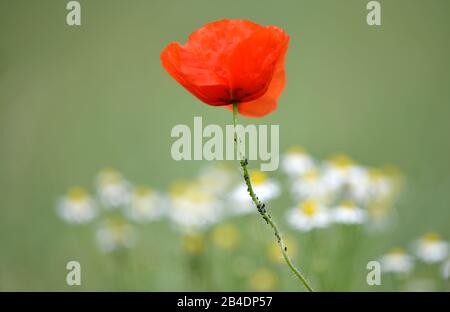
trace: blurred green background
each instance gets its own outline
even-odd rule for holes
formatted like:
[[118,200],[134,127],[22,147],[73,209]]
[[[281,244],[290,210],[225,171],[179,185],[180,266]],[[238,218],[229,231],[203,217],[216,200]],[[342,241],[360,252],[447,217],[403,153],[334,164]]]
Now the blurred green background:
[[[73,259],[81,261],[83,273],[83,290],[114,290],[110,282],[111,270],[107,257],[98,251],[88,227],[72,227],[59,220],[54,210],[56,199],[74,184],[92,188],[92,178],[102,167],[111,166],[119,169],[134,182],[149,184],[163,190],[176,178],[193,176],[205,161],[172,161],[170,154],[172,127],[177,124],[192,125],[194,116],[202,116],[204,124],[231,124],[231,114],[224,109],[204,105],[173,81],[160,65],[159,54],[168,43],[174,41],[184,42],[190,33],[207,22],[225,18],[248,19],[264,25],[278,25],[292,36],[287,61],[288,86],[280,99],[278,110],[264,119],[240,119],[244,123],[280,124],[281,150],[293,144],[305,146],[315,157],[324,158],[337,152],[345,152],[361,163],[376,166],[391,162],[399,167],[406,179],[406,185],[397,206],[396,227],[378,243],[380,252],[394,244],[405,244],[426,231],[435,230],[445,238],[450,238],[450,139],[450,59],[450,2],[446,0],[421,1],[415,0],[382,1],[382,26],[367,26],[366,21],[366,1],[310,0],[271,1],[263,0],[229,1],[108,0],[82,1],[82,26],[68,27],[65,22],[67,0],[43,1],[2,0],[0,6],[0,290],[72,290],[65,284],[66,262]],[[139,284],[128,289],[159,290],[193,289],[181,282],[181,269],[177,236],[166,230],[165,223],[155,223],[145,229],[144,245],[134,250]],[[256,214],[246,218],[265,239],[271,240],[270,232]],[[245,290],[236,282],[219,283],[222,272],[218,272],[214,290]],[[280,289],[298,289],[288,270],[282,269],[288,280]],[[276,203],[286,206],[290,204],[287,198]]]

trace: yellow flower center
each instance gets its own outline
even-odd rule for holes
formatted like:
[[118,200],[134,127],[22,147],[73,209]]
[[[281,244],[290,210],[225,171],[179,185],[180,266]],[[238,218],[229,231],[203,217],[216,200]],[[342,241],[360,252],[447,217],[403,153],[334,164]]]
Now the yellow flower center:
[[346,209],[352,209],[356,206],[355,205],[352,201],[348,200],[344,201],[341,204],[342,207]]
[[134,193],[137,197],[144,197],[150,195],[153,191],[150,187],[144,186],[139,186],[135,188]]
[[126,221],[119,218],[110,218],[105,221],[105,227],[109,232],[112,236],[115,241],[122,242],[129,238],[128,237],[130,233],[130,226]]
[[395,255],[401,255],[405,254],[405,252],[403,248],[399,247],[395,247],[391,249],[388,253],[388,254]]
[[342,154],[340,154],[331,158],[331,163],[337,167],[342,168],[347,168],[351,166],[354,163],[353,160],[346,155]]
[[383,173],[382,171],[378,169],[373,168],[369,170],[368,173],[371,180],[376,181],[382,178],[383,177]]
[[291,146],[287,151],[288,154],[304,154],[306,152],[304,148],[298,145],[293,145],[295,146]]
[[88,196],[86,191],[83,188],[79,187],[73,187],[68,191],[67,195],[70,200],[76,201],[80,201],[84,199]]
[[196,255],[201,253],[204,249],[205,245],[205,239],[203,235],[199,234],[189,234],[184,236],[183,237],[182,246],[188,253]]
[[192,189],[188,191],[187,196],[192,202],[199,203],[203,203],[208,202],[212,200],[212,198],[211,194],[208,193],[200,190],[201,189]]
[[251,181],[254,185],[260,185],[267,181],[267,175],[263,172],[259,170],[255,170],[250,173],[250,177]]
[[174,198],[182,196],[186,192],[188,188],[188,183],[185,181],[180,181],[177,181],[170,185],[169,190],[169,195]]
[[440,240],[440,235],[434,232],[429,232],[431,233],[428,233],[423,236],[423,240],[427,242],[435,242]]
[[310,181],[308,182],[312,182],[316,180],[317,180],[318,176],[318,174],[317,170],[308,170],[310,171],[306,172],[304,176],[305,180]]
[[[268,259],[275,263],[283,263],[284,261],[282,253],[279,246],[276,242],[273,242],[268,246],[267,251],[267,255]],[[286,245],[288,249],[287,253],[291,256],[296,254],[297,250],[297,245],[296,245],[294,240],[293,240],[289,237],[284,237],[285,245]]]
[[300,207],[301,211],[302,212],[308,216],[312,216],[313,215],[317,212],[318,208],[318,204],[316,201],[312,200],[307,200],[303,202]]
[[102,170],[101,171],[99,175],[100,184],[104,185],[113,184],[120,182],[122,178],[121,174],[116,170],[112,168],[106,168]]
[[231,249],[235,247],[239,242],[239,231],[237,227],[231,224],[222,224],[224,225],[220,225],[215,228],[212,234],[213,241],[219,248],[226,249]]
[[260,269],[251,276],[249,280],[249,286],[252,290],[263,291],[268,291],[272,290],[276,287],[278,280],[277,276],[271,271],[267,269]]

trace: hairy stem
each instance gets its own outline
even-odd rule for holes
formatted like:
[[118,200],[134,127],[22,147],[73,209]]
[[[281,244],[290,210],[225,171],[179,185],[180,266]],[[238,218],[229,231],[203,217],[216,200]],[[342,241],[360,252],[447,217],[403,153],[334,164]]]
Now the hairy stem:
[[233,102],[233,122],[235,130],[234,133],[234,140],[236,148],[239,153],[240,163],[243,170],[243,175],[247,188],[249,194],[258,211],[267,224],[269,224],[272,228],[283,257],[286,263],[291,270],[294,274],[302,283],[307,290],[311,292],[313,291],[312,287],[309,284],[306,279],[302,274],[293,264],[287,253],[287,247],[285,243],[277,225],[273,220],[271,216],[267,211],[266,206],[256,195],[253,188],[249,174],[248,169],[248,161],[242,153],[241,150],[241,142],[236,130],[237,120],[238,102]]

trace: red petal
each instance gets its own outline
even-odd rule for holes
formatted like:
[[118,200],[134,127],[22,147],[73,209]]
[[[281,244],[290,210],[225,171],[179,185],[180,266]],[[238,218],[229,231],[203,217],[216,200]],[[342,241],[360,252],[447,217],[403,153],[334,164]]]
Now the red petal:
[[176,81],[182,85],[191,93],[202,101],[210,105],[224,105],[229,103],[229,88],[226,82],[222,79],[213,71],[204,66],[201,62],[188,52],[186,52],[184,47],[177,43],[171,43],[165,48],[161,54],[162,65]]
[[177,43],[173,43],[166,47],[161,54],[162,65],[171,75],[171,76],[181,84],[190,92],[202,101],[210,105],[226,105],[230,103],[231,99],[231,80],[227,62],[226,60],[238,44],[255,32],[263,27],[255,23],[244,20],[222,20],[207,24],[190,35],[187,43],[183,46]]
[[264,28],[264,27],[253,22],[245,20],[221,20],[216,22],[208,23],[199,29],[191,34],[185,47],[187,47],[196,52],[198,57],[207,62],[213,67],[224,65],[221,58],[225,56],[229,56],[242,41],[250,37],[254,33]]
[[[262,117],[274,111],[277,107],[277,99],[282,93],[284,89],[286,84],[285,63],[285,57],[287,50],[287,45],[283,49],[281,57],[278,60],[276,64],[273,76],[269,86],[265,94],[257,99],[249,102],[243,102],[238,105],[238,109],[239,113],[245,116],[250,117]],[[232,111],[232,104],[225,107]]]
[[276,100],[284,86],[284,63],[280,65],[280,58],[284,58],[289,38],[284,31],[276,27],[264,27],[249,21],[241,20],[222,20],[208,24],[191,34],[186,45],[182,46],[177,43],[173,43],[166,47],[161,54],[162,65],[171,75],[176,80],[195,96],[209,105],[226,105],[235,100],[240,101],[239,110],[242,114],[252,116],[261,116],[274,110],[276,106]]
[[273,77],[276,65],[278,61],[285,53],[289,39],[286,33],[282,30],[276,27],[270,26],[257,31],[248,38],[240,43],[233,52],[230,59],[230,71],[232,79],[232,83],[233,99],[240,101],[241,103],[254,100],[266,93]]

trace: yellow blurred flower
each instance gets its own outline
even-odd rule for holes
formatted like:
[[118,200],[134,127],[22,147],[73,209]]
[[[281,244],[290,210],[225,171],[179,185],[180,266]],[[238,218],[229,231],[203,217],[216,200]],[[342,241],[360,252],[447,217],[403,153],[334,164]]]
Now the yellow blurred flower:
[[136,186],[132,192],[130,204],[126,206],[125,213],[130,219],[136,222],[140,222],[153,221],[161,218],[166,211],[167,207],[166,201],[160,193],[151,188],[147,186]]
[[174,222],[179,230],[186,233],[193,232],[195,233],[204,229],[218,222],[223,212],[222,202],[215,196],[211,193],[206,191],[200,184],[194,181],[189,183],[181,181],[173,184],[170,188],[169,194],[170,198],[169,202],[170,206],[168,213],[169,219]]
[[338,154],[336,155],[335,155],[330,158],[330,162],[334,165],[339,168],[347,168],[354,164],[354,161],[348,156],[344,154]]
[[196,255],[200,254],[204,251],[205,247],[205,238],[203,235],[199,234],[186,234],[188,235],[183,235],[182,240],[182,246],[184,250],[190,254]]
[[187,181],[183,180],[176,180],[170,185],[169,190],[169,196],[173,198],[174,197],[176,198],[180,196],[183,196],[186,191],[187,191],[189,187],[189,183]]
[[[267,256],[269,260],[275,263],[284,263],[284,261],[282,253],[278,244],[274,241],[268,246],[267,251]],[[295,255],[297,252],[297,247],[296,243],[289,237],[287,235],[284,239],[287,250],[288,255],[291,256]]]
[[265,183],[268,179],[268,178],[265,172],[258,170],[252,170],[250,173],[250,178],[253,184],[255,185],[259,185]]
[[227,250],[232,249],[238,245],[240,237],[239,231],[237,227],[231,224],[223,224],[215,227],[212,233],[212,237],[214,244],[218,247],[222,249],[226,249]]
[[72,187],[67,193],[67,194],[60,199],[57,206],[57,212],[60,217],[65,221],[69,223],[79,224],[83,223],[87,223],[95,218],[98,212],[96,205],[94,201],[90,195],[83,188],[77,187]]
[[294,228],[302,231],[307,232],[317,228],[323,228],[327,227],[330,223],[331,219],[327,208],[320,203],[316,200],[312,199],[307,199],[307,200],[300,202],[298,206],[293,208],[288,211],[287,216],[288,223]]
[[96,232],[96,239],[99,246],[104,252],[111,252],[119,249],[126,248],[130,248],[134,246],[136,242],[137,236],[134,227],[125,220],[121,218],[115,217],[104,220],[102,224],[99,227]]
[[107,208],[115,208],[126,205],[130,202],[131,196],[131,187],[130,183],[126,180],[120,172],[112,168],[105,168],[98,173],[96,180],[96,186],[99,198],[102,204]]
[[254,273],[249,277],[248,284],[250,289],[254,291],[271,291],[275,289],[278,283],[278,279],[276,275],[271,271],[265,268],[262,268]]
[[289,147],[287,151],[287,153],[298,154],[302,154],[306,153],[306,151],[304,147],[298,145],[294,145],[290,147]]
[[310,200],[306,200],[302,203],[300,205],[301,213],[302,211],[305,215],[310,216],[314,215],[317,211],[318,209],[318,205],[317,201],[309,199]]

